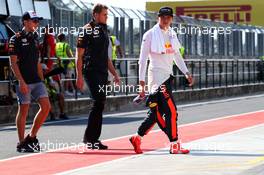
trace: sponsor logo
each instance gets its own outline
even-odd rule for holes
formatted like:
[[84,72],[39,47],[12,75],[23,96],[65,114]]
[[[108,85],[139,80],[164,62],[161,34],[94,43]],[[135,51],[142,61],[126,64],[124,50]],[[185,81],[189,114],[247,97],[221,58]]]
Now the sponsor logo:
[[14,44],[9,44],[9,48],[14,48]]
[[188,6],[176,7],[176,15],[183,15],[193,17],[195,18],[210,19],[214,21],[216,20],[219,21],[243,23],[247,23],[251,22],[252,17],[251,19],[252,6],[250,5],[223,5],[219,6]]
[[26,37],[25,39],[24,37],[22,40],[23,43],[26,43],[27,41]]
[[157,105],[157,103],[151,103],[150,101],[149,106],[151,108],[158,106]]

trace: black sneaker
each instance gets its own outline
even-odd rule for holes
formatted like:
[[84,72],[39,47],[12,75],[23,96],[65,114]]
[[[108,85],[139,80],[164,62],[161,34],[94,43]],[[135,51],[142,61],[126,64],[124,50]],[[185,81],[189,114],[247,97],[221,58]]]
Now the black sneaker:
[[34,139],[32,140],[33,144],[32,142],[32,148],[33,148],[35,152],[40,152],[40,147],[39,140],[35,137],[31,139]]
[[28,135],[27,136],[22,142],[17,144],[17,152],[40,152],[40,147],[38,139],[35,137],[33,138]]
[[60,119],[64,119],[65,120],[69,119],[67,115],[65,113],[61,113],[59,117]]
[[28,147],[29,146],[24,145],[23,141],[18,143],[17,142],[17,147],[16,148],[17,152],[21,153],[28,152],[35,152],[33,150]]
[[54,113],[50,112],[50,121],[55,121],[56,120],[55,117]]
[[98,140],[99,141],[91,142],[83,142],[86,144],[87,148],[87,149],[100,150],[107,150],[108,148],[109,147],[103,144],[102,143],[102,142]]

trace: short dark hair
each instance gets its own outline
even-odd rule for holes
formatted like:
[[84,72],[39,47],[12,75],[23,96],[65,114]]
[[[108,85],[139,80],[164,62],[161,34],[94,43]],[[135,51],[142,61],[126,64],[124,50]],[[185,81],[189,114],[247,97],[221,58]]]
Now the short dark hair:
[[98,14],[102,12],[103,9],[106,9],[107,11],[108,7],[107,6],[99,3],[98,3],[94,5],[92,12],[93,16],[96,12]]
[[58,40],[61,41],[65,41],[66,39],[66,38],[65,34],[61,33],[58,35]]

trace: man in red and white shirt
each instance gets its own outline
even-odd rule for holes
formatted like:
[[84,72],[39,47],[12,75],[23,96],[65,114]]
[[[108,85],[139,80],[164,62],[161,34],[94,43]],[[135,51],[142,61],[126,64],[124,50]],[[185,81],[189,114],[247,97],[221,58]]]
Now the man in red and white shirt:
[[147,105],[150,109],[146,118],[138,129],[137,135],[130,138],[132,144],[136,153],[140,154],[142,151],[140,147],[142,137],[148,133],[157,122],[159,126],[168,137],[171,143],[170,150],[170,154],[177,154],[182,153],[184,154],[189,153],[189,150],[183,149],[178,141],[177,118],[178,117],[177,110],[172,94],[171,86],[173,62],[175,62],[178,67],[188,80],[190,86],[192,86],[194,82],[192,76],[189,72],[184,61],[179,52],[181,46],[179,42],[176,34],[170,26],[173,19],[173,10],[169,7],[162,7],[159,11],[159,21],[155,26],[144,34],[141,49],[139,61],[139,78],[141,89],[140,97],[145,97],[145,77],[147,65],[147,60],[149,57],[148,80],[148,90],[150,94],[147,100]]

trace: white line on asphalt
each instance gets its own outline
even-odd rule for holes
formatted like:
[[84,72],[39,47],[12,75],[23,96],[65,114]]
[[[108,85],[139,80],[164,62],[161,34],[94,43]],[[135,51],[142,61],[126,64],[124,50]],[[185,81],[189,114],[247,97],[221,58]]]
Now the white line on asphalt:
[[[240,100],[242,100],[254,98],[259,98],[264,97],[264,95],[253,95],[251,96],[247,96],[231,98],[220,100],[215,100],[204,102],[194,103],[182,105],[177,105],[178,108],[183,108],[199,106],[211,104],[214,104],[228,102]],[[125,112],[114,114],[107,114],[103,116],[105,117],[112,117],[128,115],[132,115],[145,113],[149,110],[138,110],[140,111]],[[62,123],[70,122],[74,121],[87,120],[87,117],[78,117],[80,118],[75,118],[66,120],[54,121],[49,121],[44,124],[44,126],[46,125]],[[8,130],[12,129],[16,129],[16,126],[7,126],[9,127],[4,127],[0,129],[0,131]],[[30,124],[29,124],[25,127],[28,128],[32,125]]]

